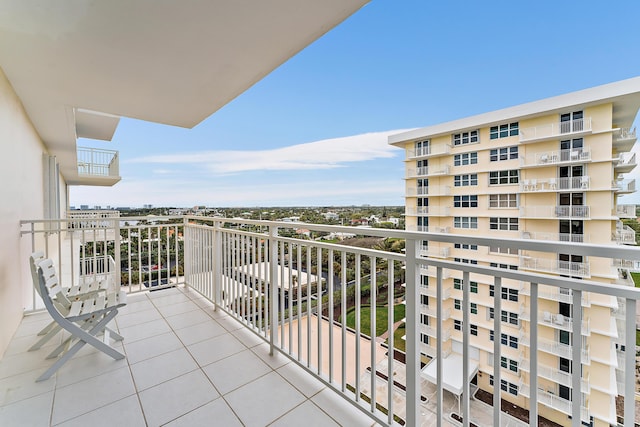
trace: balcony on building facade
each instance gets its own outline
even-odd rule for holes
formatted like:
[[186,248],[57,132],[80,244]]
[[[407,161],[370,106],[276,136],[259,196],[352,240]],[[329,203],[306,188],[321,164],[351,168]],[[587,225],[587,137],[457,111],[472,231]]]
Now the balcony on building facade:
[[[453,332],[450,325],[438,321],[424,326],[419,321],[421,312],[433,317],[439,310],[445,319],[451,315],[448,299],[452,288],[444,282],[451,270],[468,281],[470,275],[483,276],[492,283],[498,296],[506,284],[515,283],[535,296],[550,288],[567,289],[579,296],[600,294],[625,300],[627,319],[635,319],[636,302],[640,297],[639,289],[560,276],[561,270],[549,275],[434,259],[420,260],[417,243],[425,240],[442,245],[450,244],[451,235],[380,229],[359,229],[357,233],[372,237],[407,239],[406,253],[396,253],[288,237],[279,232],[290,227],[290,223],[190,216],[186,217],[154,217],[152,225],[147,217],[112,218],[113,233],[104,234],[104,244],[90,245],[95,252],[81,251],[86,244],[69,224],[79,218],[62,219],[55,227],[44,226],[51,221],[22,221],[23,253],[44,249],[60,268],[63,285],[79,281],[78,275],[97,271],[80,272],[79,265],[96,265],[95,260],[112,256],[107,272],[123,291],[146,298],[161,298],[163,289],[176,287],[167,299],[191,306],[196,301],[212,313],[208,321],[224,318],[237,337],[267,349],[264,357],[282,358],[309,380],[319,380],[327,393],[348,402],[354,413],[364,413],[375,423],[386,426],[397,425],[399,416],[407,425],[420,425],[429,411],[444,420],[450,414],[436,404],[429,408],[422,401],[421,381],[407,381],[401,394],[395,386],[394,372],[402,370],[408,378],[421,379],[420,353],[425,351],[420,339],[421,331],[430,337],[431,357],[442,360],[449,351],[445,343]],[[405,326],[406,356],[402,362],[366,334],[357,321],[354,328],[345,328],[340,322],[346,315],[347,288],[367,290],[371,313],[384,309],[392,325],[398,296],[395,292],[381,293],[381,286],[387,283],[404,284],[407,319]],[[485,246],[514,246],[522,252],[540,252],[556,258],[570,248],[583,257],[640,260],[640,254],[636,248],[619,245],[588,245],[459,235],[455,242]],[[575,309],[573,319],[540,310],[538,298],[524,298],[519,304],[519,313],[537,317],[537,324],[567,331],[580,330],[581,335],[589,335],[591,328],[588,314]],[[460,342],[462,354],[468,354],[473,346],[470,328],[474,321],[470,310],[455,311],[462,319]],[[538,329],[524,327],[517,332],[518,343],[545,351],[545,341],[538,334]],[[476,406],[470,406],[471,381],[464,381],[459,410],[466,419],[473,419]],[[349,233],[352,227],[305,224],[312,231]],[[635,384],[633,375],[623,379],[626,402],[633,402]],[[544,391],[530,397],[527,407],[537,407],[536,402],[553,408],[558,403],[545,401]],[[528,367],[530,380],[547,375],[543,364],[533,363]],[[629,371],[634,371],[635,353],[629,351],[622,362]],[[635,342],[635,331],[631,328],[618,338],[620,342]],[[498,340],[489,344],[498,360],[505,349]],[[572,363],[577,367],[589,360],[588,347]],[[320,284],[326,291],[324,298],[312,298],[314,286]],[[631,424],[635,414],[633,405],[626,405],[624,415]],[[345,375],[341,375],[344,359],[357,361]],[[434,396],[445,396],[443,385],[432,384]],[[566,349],[549,343],[548,352],[566,354]],[[580,382],[580,369],[574,369],[569,384]],[[420,294],[434,296],[427,307],[420,303]],[[306,304],[299,304],[295,294],[304,288]],[[428,288],[420,285],[420,274],[430,275]],[[469,357],[462,357],[461,371],[468,369]],[[361,395],[374,392],[371,406]],[[498,386],[494,392],[498,403],[504,394]],[[361,318],[361,306],[355,303],[355,318]],[[500,315],[493,319],[494,330],[501,326]],[[40,306],[34,291],[32,311]],[[578,418],[577,407],[564,411]],[[394,347],[394,334],[389,334],[388,345]],[[128,309],[135,314],[138,307],[133,303]],[[368,370],[373,360],[377,368]],[[385,372],[385,380],[376,373]],[[376,402],[386,410],[377,410]],[[464,285],[463,294],[471,290]],[[559,380],[567,384],[567,376]],[[143,324],[153,328],[153,322]],[[375,384],[373,391],[367,384]]]
[[434,246],[425,247],[421,244],[419,244],[418,252],[418,256],[427,258],[425,257],[433,258],[431,257],[440,258],[448,258],[450,255],[451,247],[432,247]]
[[590,189],[590,176],[580,176],[578,177],[550,178],[545,180],[533,179],[524,179],[520,184],[520,192],[555,192],[559,190],[586,190]]
[[450,170],[450,165],[444,165],[442,166],[423,166],[415,168],[408,168],[407,171],[406,178],[409,179],[419,177],[426,177],[437,176],[448,175]]
[[[548,407],[562,412],[568,415],[572,415],[572,402],[557,395],[552,391],[550,391],[539,388],[537,394],[538,402]],[[590,414],[589,409],[584,406],[580,406],[580,417],[582,422],[589,424],[590,422]],[[530,391],[529,384],[521,381],[519,389],[519,393],[526,397],[530,397]]]
[[630,151],[635,143],[637,139],[636,132],[636,128],[622,128],[615,131],[613,135],[613,147],[620,151]]
[[521,168],[537,167],[542,167],[575,163],[583,163],[591,161],[591,151],[588,145],[578,149],[567,149],[561,150],[545,151],[528,154],[520,158]]
[[614,169],[615,173],[627,173],[633,170],[637,166],[636,153],[630,152],[622,152],[624,153],[619,153],[617,157],[613,159]]
[[636,183],[635,179],[627,179],[623,180],[616,180],[612,181],[612,190],[620,194],[625,194],[632,193],[636,191]]
[[81,147],[77,147],[77,164],[78,176],[77,180],[74,178],[69,181],[75,185],[94,185],[111,186],[118,182],[121,178],[119,174],[119,152],[114,150],[109,150]]
[[407,189],[407,197],[420,196],[445,196],[451,194],[451,186],[437,186],[431,186],[413,187]]
[[414,208],[405,208],[405,216],[450,216],[450,207],[446,206],[421,206]]
[[582,243],[586,243],[590,242],[590,234],[561,233],[539,232],[521,231],[521,238],[526,239],[541,240],[550,241],[567,242]]
[[557,205],[553,206],[520,206],[520,218],[543,219],[590,219],[590,206],[580,205]]
[[[538,297],[543,299],[561,302],[569,304],[573,304],[573,292],[569,289],[564,289],[549,287],[544,286],[540,288],[538,293]],[[591,307],[591,302],[589,293],[583,292],[581,296],[581,305],[584,307]]]
[[590,266],[588,262],[575,262],[531,256],[525,254],[520,256],[519,263],[519,267],[525,269],[536,271],[558,274],[583,277],[590,277]]
[[592,126],[591,117],[585,117],[587,118],[577,119],[522,129],[519,134],[521,143],[537,142],[562,138],[572,138],[584,135],[590,134],[592,130]]
[[450,154],[451,146],[447,144],[432,144],[434,145],[429,145],[418,148],[413,148],[407,149],[407,154],[406,152],[407,159],[411,159],[431,157],[441,156]]
[[636,212],[636,205],[627,204],[625,205],[616,205],[615,211],[613,212],[613,216],[616,216],[620,218],[635,218],[637,217]]
[[[556,341],[544,338],[538,338],[538,349],[547,353],[562,357],[570,360],[573,356],[573,346]],[[583,364],[590,364],[590,349],[589,345],[582,345],[582,360]]]
[[410,231],[422,232],[431,233],[450,233],[450,227],[432,226],[413,225],[406,228]]
[[634,229],[627,225],[617,228],[612,234],[612,241],[618,244],[622,244],[635,245],[637,244],[636,239],[636,233]]

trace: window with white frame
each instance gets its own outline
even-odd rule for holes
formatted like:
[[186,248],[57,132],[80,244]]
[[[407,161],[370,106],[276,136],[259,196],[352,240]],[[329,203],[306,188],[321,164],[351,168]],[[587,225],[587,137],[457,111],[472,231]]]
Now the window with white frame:
[[470,334],[476,336],[478,336],[478,326],[474,324],[470,324]]
[[513,146],[509,147],[504,147],[490,150],[490,160],[491,162],[511,160],[518,158],[518,146]]
[[503,254],[514,255],[518,255],[518,252],[519,253],[517,248],[501,246],[489,246],[489,252],[492,253]]
[[519,184],[519,170],[515,169],[511,170],[493,171],[489,172],[489,185],[504,185]]
[[454,207],[468,208],[471,207],[478,207],[478,195],[455,195],[454,198]]
[[507,193],[503,194],[489,194],[489,208],[517,208],[518,206],[517,193]]
[[501,310],[501,321],[505,323],[508,323],[512,325],[519,325],[518,314],[516,313],[511,312],[503,310]]
[[512,136],[517,136],[519,131],[519,122],[512,122],[512,123],[495,126],[490,127],[490,139],[506,138]]
[[[508,392],[513,395],[516,396],[518,395],[518,385],[509,382],[505,380],[501,379],[501,389]],[[494,379],[493,375],[489,375],[489,383],[492,387],[494,384]]]
[[461,300],[457,299],[454,299],[454,309],[457,310],[461,310]]
[[465,153],[454,155],[454,166],[463,166],[473,164],[477,164],[478,161],[477,152],[471,152],[469,153]]
[[478,308],[477,303],[470,302],[470,310],[471,314],[478,314]]
[[477,250],[478,248],[478,246],[474,244],[460,243],[455,243],[454,246],[454,248],[458,249],[473,250]]
[[501,290],[501,298],[504,300],[510,300],[508,301],[518,302],[519,295],[519,291],[516,289],[509,288],[503,287]]
[[478,261],[474,259],[460,258],[455,257],[454,260],[456,262],[468,264],[478,264]]
[[455,216],[457,217],[454,217],[454,228],[465,229],[477,229],[478,227],[478,221],[477,217],[476,217]]
[[454,178],[454,186],[456,187],[467,186],[474,186],[478,185],[478,179],[477,174],[463,174],[459,175],[455,175]]
[[[463,290],[463,281],[462,279],[454,278],[453,281],[454,289],[459,290]],[[470,281],[470,292],[473,293],[478,293],[478,282],[474,281]]]
[[518,270],[518,266],[516,265],[512,265],[500,263],[491,262],[490,265],[491,267],[498,268],[513,270]]
[[452,135],[453,145],[456,146],[470,144],[479,142],[478,130],[473,130],[471,131],[463,132]]
[[490,230],[513,231],[518,231],[518,225],[519,219],[516,217],[511,218],[495,217],[490,217]]
[[458,320],[454,320],[454,329],[460,331],[462,330],[462,321]]
[[421,340],[423,344],[429,345],[429,336],[423,333],[421,333],[420,336],[421,336]]

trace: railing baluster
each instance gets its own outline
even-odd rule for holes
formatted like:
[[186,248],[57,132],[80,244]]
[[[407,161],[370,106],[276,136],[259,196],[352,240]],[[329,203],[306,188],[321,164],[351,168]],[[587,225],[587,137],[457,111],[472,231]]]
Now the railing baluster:
[[[538,427],[538,376],[537,372],[538,366],[537,360],[538,356],[538,344],[537,340],[538,336],[538,283],[530,282],[530,329],[529,333],[530,345],[530,367],[529,374],[530,378],[529,395],[530,395],[529,402],[529,423],[531,427]],[[501,338],[496,336],[495,339]]]
[[376,307],[377,289],[377,281],[376,266],[377,258],[371,255],[370,260],[370,329],[370,352],[371,374],[370,378],[371,386],[371,411],[375,413],[376,407],[376,362],[375,358],[376,348],[376,316],[377,312]]
[[297,305],[296,303],[297,311],[297,337],[298,341],[297,350],[297,357],[298,361],[302,360],[302,351],[303,346],[302,329],[302,260],[302,245],[297,243],[296,248],[296,268],[298,280],[297,281]]
[[362,275],[361,264],[361,255],[356,253],[355,270],[355,313],[355,381],[355,391],[356,395],[355,398],[357,402],[359,402],[361,393],[360,386],[360,352],[361,330],[361,279]]
[[493,346],[494,350],[493,365],[494,376],[493,385],[493,408],[494,426],[501,426],[501,382],[502,378],[501,369],[501,324],[502,302],[502,279],[499,277],[494,277],[494,317],[493,321],[494,335],[494,341]]
[[389,332],[388,337],[387,376],[387,403],[388,415],[387,420],[390,426],[392,425],[394,420],[394,407],[393,403],[394,387],[394,381],[395,347],[394,331],[395,319],[394,295],[395,291],[394,262],[392,259],[387,259],[387,290],[388,318],[387,327]]
[[635,359],[636,353],[636,328],[632,326],[636,324],[636,301],[627,297],[625,300],[626,311],[625,318],[625,347],[624,372],[626,377],[624,391],[624,426],[633,426],[635,421],[635,381],[636,363]]
[[307,331],[306,342],[307,346],[306,355],[306,364],[309,369],[311,366],[311,360],[312,350],[311,346],[312,340],[311,321],[311,268],[312,264],[311,255],[311,246],[306,244],[306,300],[307,304],[306,309],[306,319]]
[[470,313],[469,309],[470,303],[470,289],[469,272],[464,270],[463,275],[463,298],[462,302],[463,320],[462,330],[463,342],[463,366],[462,415],[463,420],[462,423],[464,427],[469,427],[470,423],[470,397],[469,364],[470,352],[469,348],[470,344]]
[[443,345],[444,341],[443,336],[443,288],[442,281],[443,271],[442,267],[436,267],[436,338],[437,342],[436,357],[437,369],[436,382],[437,390],[436,394],[437,422],[437,427],[442,427],[443,419],[443,380]]
[[[420,426],[420,400],[421,392],[420,379],[421,375],[420,368],[419,329],[419,306],[420,296],[419,287],[417,286],[419,274],[416,249],[417,249],[416,240],[407,238],[406,245],[406,324],[406,425],[411,426]],[[439,412],[438,417],[442,417],[442,412]],[[441,393],[440,385],[437,393]],[[439,343],[441,343],[441,336],[439,336]]]
[[270,248],[269,257],[270,272],[268,278],[269,285],[270,315],[270,355],[274,355],[275,347],[277,344],[277,321],[278,321],[276,305],[277,297],[277,259],[278,243],[277,245],[278,229],[276,226],[270,226],[269,241]]
[[334,297],[333,299],[334,287],[334,253],[333,249],[329,249],[328,256],[328,285],[327,283],[328,291],[328,319],[329,327],[328,331],[329,359],[329,382],[332,383],[334,374],[334,344],[333,340],[334,334],[333,335],[334,319]]
[[341,390],[344,394],[346,390],[346,355],[347,351],[346,342],[346,319],[347,279],[347,260],[346,251],[342,250],[341,255],[341,318],[341,347],[342,351],[341,358]]
[[582,292],[579,290],[573,290],[573,307],[572,331],[573,339],[571,367],[572,387],[572,423],[573,427],[580,427],[581,421],[582,394],[581,385],[581,374],[582,368],[581,364],[582,352],[582,336],[581,332],[582,326]]

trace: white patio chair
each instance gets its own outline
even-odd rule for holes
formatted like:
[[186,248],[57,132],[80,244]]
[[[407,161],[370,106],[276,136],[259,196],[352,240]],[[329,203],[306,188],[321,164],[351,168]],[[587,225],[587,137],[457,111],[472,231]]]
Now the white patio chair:
[[[92,296],[98,292],[106,291],[108,286],[107,281],[86,283],[80,285],[67,288],[63,288],[68,299],[72,301],[85,299]],[[30,265],[33,284],[34,288],[40,297],[43,298],[39,284],[38,265],[45,259],[43,251],[38,251],[30,254]],[[39,349],[63,329],[54,321],[40,331],[37,335],[43,337],[27,351],[34,351]]]
[[[54,373],[87,343],[115,359],[121,359],[125,356],[110,346],[109,341],[112,335],[115,340],[122,340],[123,337],[107,329],[107,324],[118,314],[118,309],[126,304],[126,292],[99,292],[88,298],[71,301],[67,296],[67,292],[60,285],[53,263],[50,259],[45,259],[38,264],[39,287],[46,308],[57,324],[72,335],[66,344],[76,341],[67,351],[64,344],[58,347],[48,358],[55,357],[62,353],[62,356],[36,380],[37,382],[46,380],[51,377]],[[104,332],[104,341],[99,340],[96,336]]]
[[550,178],[549,181],[549,188],[555,190],[557,188],[556,179],[554,178]]

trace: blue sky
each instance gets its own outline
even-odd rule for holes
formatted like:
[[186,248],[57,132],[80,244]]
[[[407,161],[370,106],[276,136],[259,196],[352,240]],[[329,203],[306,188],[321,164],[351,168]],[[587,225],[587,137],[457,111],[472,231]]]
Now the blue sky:
[[[490,1],[375,0],[193,129],[183,129],[123,118],[111,143],[80,139],[79,145],[119,150],[122,181],[111,188],[70,187],[70,205],[130,206],[267,206],[404,205],[404,152],[386,144],[386,136],[402,130],[426,126],[640,75],[640,27],[634,17],[640,16],[640,1],[597,2],[593,1],[569,2],[540,0],[525,2]],[[636,196],[626,196],[621,203],[638,202]]]

